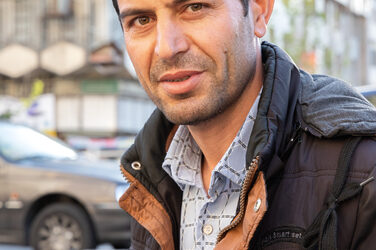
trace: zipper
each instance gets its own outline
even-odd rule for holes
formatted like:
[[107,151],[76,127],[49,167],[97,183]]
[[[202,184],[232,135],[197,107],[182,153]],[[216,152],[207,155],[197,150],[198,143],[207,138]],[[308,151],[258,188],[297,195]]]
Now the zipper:
[[252,161],[250,165],[250,167],[247,173],[243,184],[242,187],[240,195],[240,208],[238,213],[235,217],[233,221],[226,227],[220,231],[217,237],[216,244],[218,244],[225,236],[227,232],[234,228],[242,221],[245,214],[247,195],[250,187],[255,177],[255,174],[258,168],[260,158],[258,154]]
[[124,173],[124,171],[127,171],[123,168],[125,167],[121,164],[120,165],[120,171],[123,177],[124,180],[125,178],[125,181],[131,184],[132,182],[128,179]]
[[[140,171],[142,166],[140,162],[136,161],[133,161],[131,164],[131,168],[132,166],[133,170]],[[120,172],[121,172],[123,177],[128,183],[132,183],[132,181],[130,181],[124,173],[125,172],[129,172],[124,168],[126,167],[122,165],[124,164],[120,164]]]

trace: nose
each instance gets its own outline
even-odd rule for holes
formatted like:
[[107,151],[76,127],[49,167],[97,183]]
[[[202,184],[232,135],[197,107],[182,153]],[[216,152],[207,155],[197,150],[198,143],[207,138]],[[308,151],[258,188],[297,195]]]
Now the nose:
[[184,33],[183,29],[176,23],[172,20],[167,20],[169,21],[159,22],[157,28],[157,39],[155,47],[155,51],[156,55],[160,58],[167,59],[173,58],[176,54],[187,51],[189,47],[188,39]]

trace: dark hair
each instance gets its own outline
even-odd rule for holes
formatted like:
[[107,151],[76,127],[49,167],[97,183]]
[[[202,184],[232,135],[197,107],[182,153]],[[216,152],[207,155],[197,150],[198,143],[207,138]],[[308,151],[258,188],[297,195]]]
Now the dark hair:
[[112,0],[113,4],[114,7],[118,15],[120,15],[118,4],[118,1],[117,3],[118,0]]
[[[244,16],[247,16],[248,12],[248,1],[250,0],[241,0],[242,6],[243,4],[244,12]],[[118,15],[120,14],[119,11],[118,0],[112,0],[114,7]]]
[[242,6],[243,4],[244,12],[244,16],[247,16],[248,14],[249,0],[241,0]]

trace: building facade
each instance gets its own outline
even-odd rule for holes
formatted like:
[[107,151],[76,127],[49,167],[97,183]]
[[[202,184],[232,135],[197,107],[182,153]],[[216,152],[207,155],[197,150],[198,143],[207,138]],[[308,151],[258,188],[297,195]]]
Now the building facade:
[[275,10],[272,17],[269,29],[268,39],[281,45],[292,57],[297,64],[304,69],[312,73],[328,74],[345,80],[356,86],[371,84],[375,84],[375,75],[372,52],[375,45],[376,28],[375,21],[375,0],[282,0],[275,2]]
[[154,106],[140,86],[124,66],[124,45],[120,24],[110,0],[0,0],[0,97],[0,114],[18,122],[25,123],[68,139],[74,137],[73,141],[81,141],[104,138],[106,143],[111,142],[116,144],[118,137],[134,136],[141,127],[154,108]]

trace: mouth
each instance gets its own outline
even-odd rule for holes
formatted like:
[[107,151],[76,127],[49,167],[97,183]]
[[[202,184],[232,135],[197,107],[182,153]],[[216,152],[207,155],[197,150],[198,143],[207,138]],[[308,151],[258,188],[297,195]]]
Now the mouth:
[[186,76],[186,77],[175,79],[168,80],[164,80],[164,81],[169,82],[181,82],[186,80],[190,78],[190,76]]
[[203,72],[197,71],[179,71],[177,72],[164,74],[161,78],[160,76],[159,82],[164,90],[170,95],[179,95],[186,94],[194,90],[201,81],[200,80],[201,76]]
[[162,77],[158,80],[161,82],[181,82],[186,80],[190,78],[192,76],[200,73],[202,72],[196,71],[180,71],[173,73],[169,73],[162,75]]

